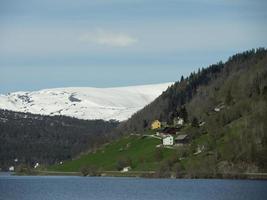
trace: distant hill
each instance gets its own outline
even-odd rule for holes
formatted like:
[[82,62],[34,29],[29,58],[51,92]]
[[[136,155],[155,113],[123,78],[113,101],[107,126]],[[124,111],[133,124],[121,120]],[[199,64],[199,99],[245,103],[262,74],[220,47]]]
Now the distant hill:
[[134,113],[150,103],[171,85],[173,83],[165,83],[159,84],[134,86],[110,88],[75,87],[71,88],[62,88],[48,89],[31,92],[16,92],[5,95],[0,95],[0,109],[5,109],[20,112],[27,112],[35,114],[50,115],[50,116],[61,115],[73,117],[80,119],[91,120],[97,119],[108,120],[112,119],[120,121],[126,120]]
[[[59,116],[48,116],[36,115],[28,113],[23,113],[4,110],[0,110],[0,168],[5,170],[9,166],[25,163],[33,166],[35,163],[50,164],[64,160],[73,158],[83,152],[95,149],[112,138],[112,130],[119,125],[117,121],[89,120],[81,120],[69,117]],[[15,162],[16,158],[19,161]]]

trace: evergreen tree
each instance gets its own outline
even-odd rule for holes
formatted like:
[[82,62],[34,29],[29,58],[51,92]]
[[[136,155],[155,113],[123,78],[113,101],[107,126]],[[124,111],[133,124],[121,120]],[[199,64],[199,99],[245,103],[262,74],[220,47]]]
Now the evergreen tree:
[[146,129],[148,125],[148,123],[146,119],[144,119],[143,122],[143,128]]
[[181,110],[180,108],[180,113],[179,113],[181,118],[183,118],[184,122],[188,122],[188,114],[185,106],[182,106]]
[[193,117],[193,119],[191,123],[192,126],[195,127],[199,127],[199,123],[197,118],[195,117]]
[[182,75],[180,79],[180,82],[183,82],[184,80],[184,76]]
[[252,85],[252,93],[256,94],[257,95],[261,94],[260,93],[260,82],[259,75],[257,72],[257,75],[254,79]]
[[228,105],[231,105],[233,101],[233,97],[232,96],[230,88],[227,92],[225,99],[225,103]]

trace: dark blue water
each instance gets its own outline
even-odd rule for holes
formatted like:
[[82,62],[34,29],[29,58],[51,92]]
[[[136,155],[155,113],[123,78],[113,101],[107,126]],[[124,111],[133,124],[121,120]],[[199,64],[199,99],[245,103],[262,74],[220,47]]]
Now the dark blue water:
[[149,179],[127,178],[112,178],[102,177],[96,178],[86,177],[48,176],[0,176],[0,199],[3,200],[267,200],[267,181],[233,180],[184,180],[162,179]]

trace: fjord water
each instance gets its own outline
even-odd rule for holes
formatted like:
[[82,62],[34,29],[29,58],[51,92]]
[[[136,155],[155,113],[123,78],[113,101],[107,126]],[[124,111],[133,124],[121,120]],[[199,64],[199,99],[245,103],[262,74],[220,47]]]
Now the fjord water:
[[264,200],[267,196],[267,181],[241,180],[210,180],[206,179],[190,180],[183,179],[179,180],[169,179],[152,179],[130,178],[87,177],[53,176],[0,176],[0,200],[85,200],[153,200],[226,200]]

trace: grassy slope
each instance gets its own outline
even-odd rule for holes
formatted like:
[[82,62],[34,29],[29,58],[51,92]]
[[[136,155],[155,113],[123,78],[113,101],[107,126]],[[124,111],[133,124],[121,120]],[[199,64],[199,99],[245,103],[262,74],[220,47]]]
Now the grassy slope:
[[[155,159],[155,155],[156,145],[161,143],[161,140],[153,138],[137,136],[128,136],[121,139],[105,146],[94,153],[90,153],[86,155],[82,155],[81,157],[76,160],[71,161],[67,161],[61,165],[55,165],[50,167],[49,170],[58,171],[62,171],[66,172],[71,171],[79,171],[83,165],[94,165],[104,170],[117,170],[116,166],[118,159],[125,157],[131,158],[132,162],[132,166],[133,170],[152,170],[156,169],[157,163]],[[170,157],[175,151],[171,149],[163,149],[163,159]]]
[[[80,171],[81,167],[87,165],[93,165],[104,171],[117,171],[117,161],[121,158],[131,158],[132,162],[132,171],[146,171],[157,170],[160,165],[160,162],[156,160],[155,153],[156,149],[156,145],[160,144],[161,140],[149,137],[135,136],[126,136],[103,147],[95,152],[84,155],[77,159],[71,161],[67,161],[61,165],[55,165],[48,168],[52,171],[71,172]],[[240,140],[241,131],[244,129],[244,125],[245,119],[241,119],[234,121],[226,127],[227,134],[226,134],[216,142],[218,152],[222,155],[224,159],[231,160],[233,155],[233,147],[235,146],[229,144],[230,141]],[[214,150],[210,151],[208,149],[197,155],[193,155],[193,152],[189,153],[181,163],[186,169],[201,172],[205,173],[212,169],[213,166],[212,159],[209,159],[209,155],[214,155]],[[209,134],[204,134],[190,142],[195,146],[203,146],[207,147],[214,144],[213,137]],[[163,151],[163,155],[162,162],[171,159],[175,156],[180,157],[176,150],[164,148]],[[190,129],[191,128],[186,126],[184,130]],[[190,147],[187,147],[187,151],[190,152]],[[212,166],[209,170],[208,165]]]

